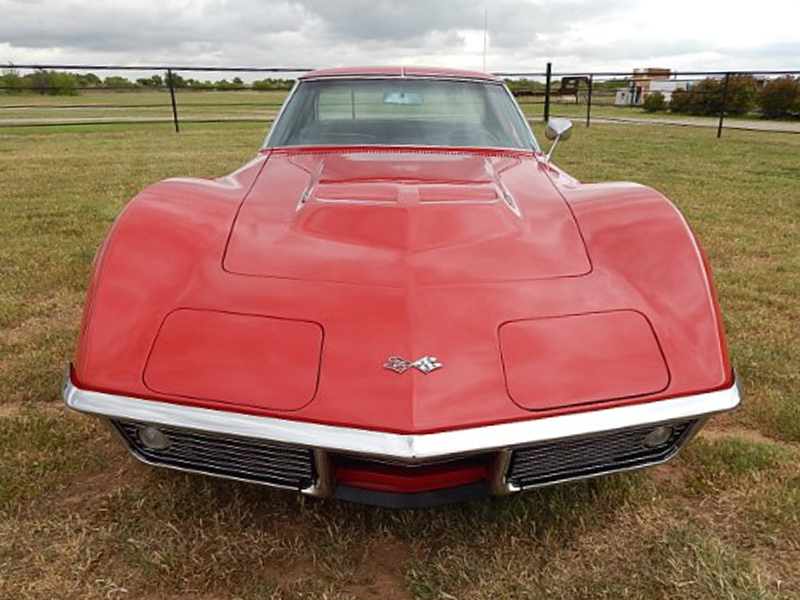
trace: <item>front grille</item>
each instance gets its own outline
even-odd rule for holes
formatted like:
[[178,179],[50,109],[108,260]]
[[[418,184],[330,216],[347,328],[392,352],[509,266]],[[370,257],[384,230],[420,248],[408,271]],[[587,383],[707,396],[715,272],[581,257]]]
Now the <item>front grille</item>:
[[696,421],[692,420],[666,424],[673,427],[673,433],[666,442],[653,448],[646,447],[642,441],[658,424],[597,434],[585,437],[548,442],[514,450],[506,479],[513,485],[520,488],[547,484],[570,479],[590,476],[663,462],[674,455],[686,439]]
[[161,450],[150,449],[143,444],[139,436],[140,424],[129,422],[111,421],[133,452],[147,463],[289,488],[302,489],[309,487],[316,479],[313,455],[311,450],[282,444],[244,438],[231,437],[188,430],[158,426],[159,430],[168,436],[171,442],[168,448]]

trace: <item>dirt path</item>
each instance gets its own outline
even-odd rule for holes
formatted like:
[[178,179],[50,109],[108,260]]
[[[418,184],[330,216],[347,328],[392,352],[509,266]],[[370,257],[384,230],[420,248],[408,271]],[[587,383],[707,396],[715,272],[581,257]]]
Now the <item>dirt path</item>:
[[[653,125],[669,125],[716,128],[718,127],[718,120],[705,118],[694,118],[690,117],[677,119],[667,118],[639,118],[617,117],[593,117],[591,122],[604,123],[619,123]],[[724,129],[796,133],[800,133],[800,122],[772,121],[756,121],[740,119],[724,119]]]

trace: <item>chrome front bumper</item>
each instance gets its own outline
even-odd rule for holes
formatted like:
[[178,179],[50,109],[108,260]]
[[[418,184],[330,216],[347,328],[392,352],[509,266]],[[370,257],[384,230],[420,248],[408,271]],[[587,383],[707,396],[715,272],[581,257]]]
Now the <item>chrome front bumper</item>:
[[[492,494],[502,494],[518,491],[519,487],[506,480],[506,476],[514,449],[546,442],[584,438],[647,425],[694,420],[691,430],[681,441],[681,446],[698,430],[709,416],[735,408],[740,402],[740,393],[736,382],[729,388],[717,391],[641,404],[503,424],[425,434],[400,434],[287,420],[193,407],[84,390],[76,387],[68,376],[63,391],[64,400],[69,407],[108,420],[158,425],[216,435],[292,445],[313,450],[318,481],[302,491],[308,495],[329,496],[332,488],[328,457],[329,453],[408,464],[423,464],[466,456],[491,453],[495,454],[491,485]],[[604,474],[628,469],[620,468],[597,473]],[[564,478],[554,483],[593,475]],[[138,458],[149,462],[127,444]],[[200,472],[190,468],[180,470]]]

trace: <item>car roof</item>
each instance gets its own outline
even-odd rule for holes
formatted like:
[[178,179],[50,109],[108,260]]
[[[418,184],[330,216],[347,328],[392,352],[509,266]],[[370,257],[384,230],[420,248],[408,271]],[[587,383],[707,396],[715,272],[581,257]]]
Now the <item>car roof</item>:
[[491,74],[484,72],[443,68],[410,66],[406,67],[372,66],[374,67],[351,67],[320,69],[303,74],[299,79],[306,80],[322,78],[351,77],[357,78],[362,77],[366,78],[375,77],[420,77],[450,79],[474,79],[500,83],[501,79]]

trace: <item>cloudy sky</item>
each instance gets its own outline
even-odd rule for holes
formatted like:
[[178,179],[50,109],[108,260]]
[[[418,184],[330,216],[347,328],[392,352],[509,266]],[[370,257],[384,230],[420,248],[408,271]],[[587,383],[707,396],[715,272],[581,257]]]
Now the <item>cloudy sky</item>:
[[546,60],[553,61],[555,71],[627,70],[634,67],[661,66],[685,70],[758,69],[800,69],[800,0],[760,0],[746,3],[700,0],[357,0],[65,0],[0,0],[0,63],[63,63],[170,64],[228,66],[320,66],[382,64],[420,64],[482,69],[484,12],[488,10],[489,40],[487,71],[541,71]]

